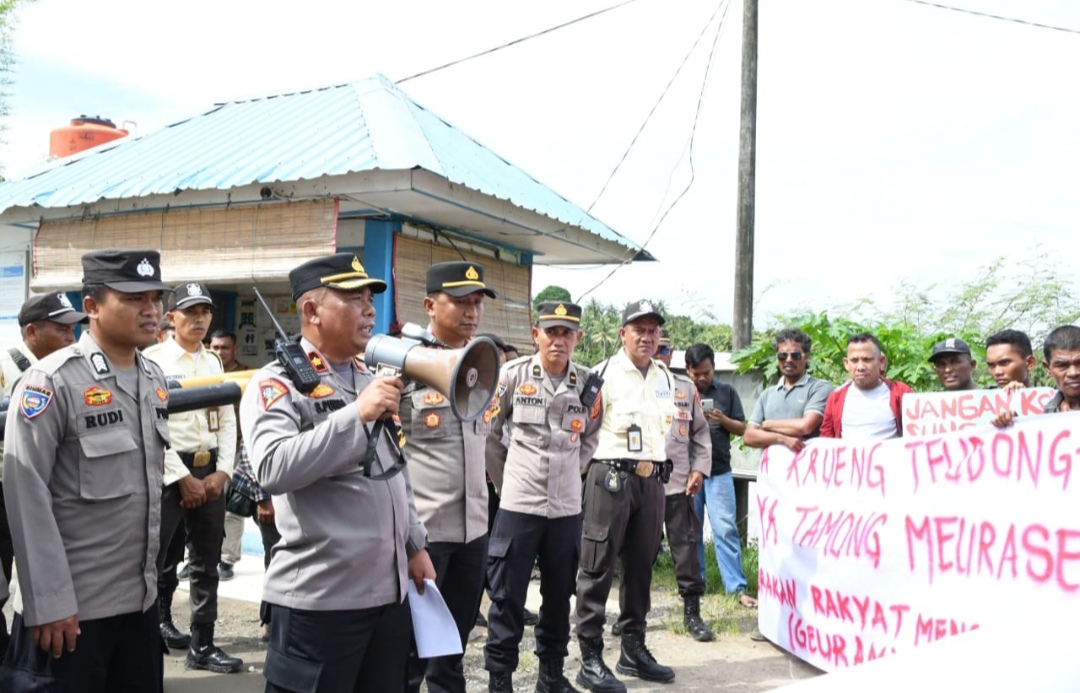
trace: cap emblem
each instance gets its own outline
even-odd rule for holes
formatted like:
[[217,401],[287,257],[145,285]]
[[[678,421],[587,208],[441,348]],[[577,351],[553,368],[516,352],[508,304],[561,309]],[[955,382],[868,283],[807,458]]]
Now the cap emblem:
[[568,311],[564,305],[560,303],[555,309],[554,312],[558,317],[566,316]]
[[198,283],[190,283],[186,286],[189,297],[195,297],[203,295],[201,287]]
[[148,259],[144,257],[141,262],[137,265],[136,270],[139,275],[145,277],[152,277],[155,275],[155,271]]
[[479,279],[479,274],[475,268],[471,264],[467,270],[466,269],[465,276],[469,281],[475,281]]
[[363,273],[364,269],[358,258],[355,255],[350,266],[357,272]]
[[945,346],[950,349],[955,348],[955,344],[956,340],[954,338],[950,338],[945,340]]
[[70,300],[65,293],[62,292],[57,294],[57,298],[61,306],[73,310],[74,308]]
[[639,311],[646,312],[656,312],[654,308],[649,301],[645,300],[639,302]]

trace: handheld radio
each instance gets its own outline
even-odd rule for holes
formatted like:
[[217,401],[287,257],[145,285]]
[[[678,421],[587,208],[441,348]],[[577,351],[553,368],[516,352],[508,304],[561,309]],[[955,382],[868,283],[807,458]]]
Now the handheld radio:
[[279,336],[275,341],[274,349],[277,360],[281,363],[294,386],[303,394],[308,394],[321,382],[321,378],[310,362],[304,350],[298,342],[290,340],[257,288],[253,287],[254,293],[267,312]]

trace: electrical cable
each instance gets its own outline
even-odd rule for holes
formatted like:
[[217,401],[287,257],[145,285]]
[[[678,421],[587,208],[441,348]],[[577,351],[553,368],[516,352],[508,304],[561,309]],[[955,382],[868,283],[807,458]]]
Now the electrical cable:
[[[695,178],[695,172],[693,163],[694,147],[696,140],[696,131],[706,91],[716,49],[722,36],[728,10],[730,6],[730,0],[722,4],[724,8],[713,44],[708,58],[690,134],[689,156],[690,174],[690,179],[684,188],[663,213],[640,248],[644,250],[652,239],[668,215],[683,198],[693,185]],[[579,305],[584,298],[604,284],[620,269],[631,262],[631,258],[617,265],[602,279],[595,285],[580,295],[576,301]],[[708,27],[716,13],[714,13],[705,27]]]
[[725,4],[724,0],[721,0],[679,65],[657,100],[647,115],[619,160],[605,181],[596,197],[586,210],[586,214],[590,213],[603,195],[608,186],[627,158],[641,134],[662,102],[695,49],[720,10]]
[[463,58],[458,59],[418,73],[396,80],[397,85],[413,79],[431,74],[442,70],[498,51],[553,32],[633,3],[639,0],[625,0],[617,4],[540,31],[525,36]]
[[1041,23],[1017,18],[1009,17],[973,10],[947,5],[926,0],[905,0],[905,1],[923,5],[981,17],[1005,21],[1032,27],[1046,29],[1075,34],[1080,34],[1080,30],[1060,26]]

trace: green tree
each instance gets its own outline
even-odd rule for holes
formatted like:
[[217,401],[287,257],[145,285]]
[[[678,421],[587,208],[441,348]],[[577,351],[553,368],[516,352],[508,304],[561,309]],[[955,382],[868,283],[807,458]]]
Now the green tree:
[[533,299],[533,309],[536,310],[541,303],[547,301],[551,301],[572,302],[571,293],[566,289],[556,285],[549,285],[540,291]]
[[[909,283],[899,284],[895,307],[885,311],[869,301],[818,313],[789,314],[773,317],[774,328],[758,333],[749,347],[736,353],[733,359],[743,372],[758,368],[767,383],[775,379],[778,371],[771,339],[780,327],[798,327],[813,339],[810,374],[837,384],[849,379],[842,363],[849,335],[867,331],[879,338],[888,361],[887,376],[910,384],[917,391],[937,391],[941,387],[927,358],[934,343],[947,337],[961,337],[970,344],[979,366],[974,377],[985,386],[993,383],[985,368],[985,337],[1007,326],[1027,332],[1037,350],[1045,334],[1058,325],[1075,323],[1080,316],[1073,287],[1060,265],[1043,252],[1010,264],[1005,258],[998,259],[953,290],[935,293],[936,285],[918,290]],[[1033,374],[1037,383],[1048,384],[1046,374],[1039,371]]]
[[[4,121],[10,112],[9,100],[10,94],[8,90],[12,83],[12,77],[15,61],[12,46],[11,34],[15,20],[15,11],[18,6],[26,4],[34,0],[0,0],[0,143],[6,143],[5,135],[7,127]],[[4,162],[0,160],[0,182],[3,181]]]

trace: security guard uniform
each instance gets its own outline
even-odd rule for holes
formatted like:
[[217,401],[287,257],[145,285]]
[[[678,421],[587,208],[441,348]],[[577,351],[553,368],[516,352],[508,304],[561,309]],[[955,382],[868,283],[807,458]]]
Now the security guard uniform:
[[[320,384],[306,395],[298,390],[277,361],[259,370],[251,379],[241,402],[241,429],[259,485],[273,496],[276,524],[282,538],[275,546],[265,575],[263,597],[272,606],[271,635],[264,672],[268,691],[338,692],[398,690],[402,684],[409,644],[408,559],[425,547],[428,537],[415,509],[408,469],[383,481],[365,477],[361,465],[371,427],[360,419],[354,400],[375,377],[359,361],[331,366],[311,341],[299,342],[320,377]],[[369,279],[357,259],[354,270],[336,266],[340,254],[307,262],[290,273],[294,299],[320,283],[320,276],[345,278],[344,289],[368,285],[384,291],[385,283]],[[371,476],[387,472],[399,459],[398,442],[385,433],[379,439]]]
[[[488,548],[488,493],[485,475],[485,445],[491,426],[490,416],[463,423],[452,413],[450,402],[435,389],[413,380],[404,387],[399,410],[406,439],[405,451],[409,464],[418,513],[428,531],[430,556],[435,569],[437,585],[458,628],[463,651],[475,622],[483,591]],[[461,654],[422,660],[411,658],[406,691],[416,693],[425,677],[430,693],[465,693],[465,681]],[[443,292],[458,297],[480,292],[490,297],[497,295],[484,284],[484,268],[475,262],[447,262],[434,265],[427,272],[427,293]]]
[[[179,480],[189,475],[202,481],[217,471],[232,477],[236,449],[237,425],[233,406],[227,405],[174,414],[169,419],[172,447],[166,454],[162,498],[162,533],[157,561],[159,572],[159,605],[163,626],[172,627],[171,609],[173,596],[178,584],[177,569],[183,552],[169,550],[181,523],[185,524],[189,554],[189,568],[192,640],[188,655],[188,665],[221,673],[237,672],[243,665],[242,660],[227,655],[213,644],[213,632],[218,613],[218,569],[224,532],[225,493],[194,508],[182,508]],[[168,380],[217,375],[225,372],[218,355],[201,344],[195,353],[189,353],[174,337],[145,349],[144,354],[161,366]],[[169,299],[169,310],[177,310],[200,304],[212,304],[208,287],[197,282],[176,286]],[[170,631],[163,630],[163,634],[182,635],[174,628]],[[175,646],[187,646],[177,639]]]
[[673,465],[671,477],[665,488],[665,522],[669,544],[674,564],[679,594],[684,599],[684,623],[693,637],[700,641],[712,640],[713,634],[700,616],[700,597],[706,592],[698,557],[697,546],[701,531],[701,521],[695,512],[693,496],[687,495],[686,488],[690,472],[699,472],[706,477],[710,474],[712,448],[709,428],[703,412],[695,384],[687,377],[672,373],[676,413],[667,439],[666,452]]
[[[605,380],[601,391],[603,406],[599,443],[585,478],[583,493],[584,512],[580,569],[577,582],[576,631],[582,650],[582,670],[576,681],[592,690],[625,691],[625,686],[615,679],[602,660],[605,613],[617,557],[623,564],[620,598],[621,655],[617,670],[660,681],[673,681],[674,673],[656,663],[644,646],[646,619],[651,603],[652,568],[662,536],[665,505],[661,476],[667,456],[665,443],[675,415],[673,376],[659,360],[651,359],[644,376],[622,348],[611,359],[594,367],[594,372],[603,372]],[[663,320],[646,300],[630,304],[624,312],[624,325],[648,314]]]
[[[580,399],[590,371],[570,361],[565,373],[554,377],[545,371],[539,354],[512,360],[503,367],[497,392],[493,430],[488,439],[488,467],[497,488],[501,488],[500,505],[489,544],[488,572],[492,602],[488,619],[488,639],[485,648],[485,668],[491,672],[514,672],[518,666],[518,651],[524,629],[524,607],[533,564],[539,558],[543,603],[535,630],[536,652],[541,664],[541,674],[551,679],[560,679],[570,635],[570,600],[574,593],[581,533],[581,473],[590,460],[598,442],[600,403],[588,409]],[[580,330],[581,307],[571,304],[560,304],[562,315],[546,303],[540,306],[538,328],[562,326]],[[508,424],[508,443],[503,442],[503,424]]]
[[[77,616],[80,632],[75,649],[49,661],[52,675],[65,681],[65,691],[114,692],[161,691],[163,659],[157,628],[156,560],[160,530],[160,497],[164,452],[169,442],[166,380],[159,367],[136,352],[134,369],[118,369],[87,331],[77,344],[60,349],[29,369],[15,389],[14,405],[8,410],[4,458],[4,490],[15,549],[22,609],[14,618],[11,653],[23,652],[30,662],[36,658],[26,648],[38,649],[31,639],[31,628]],[[83,255],[84,282],[132,293],[167,290],[161,282],[157,251],[106,251]]]

